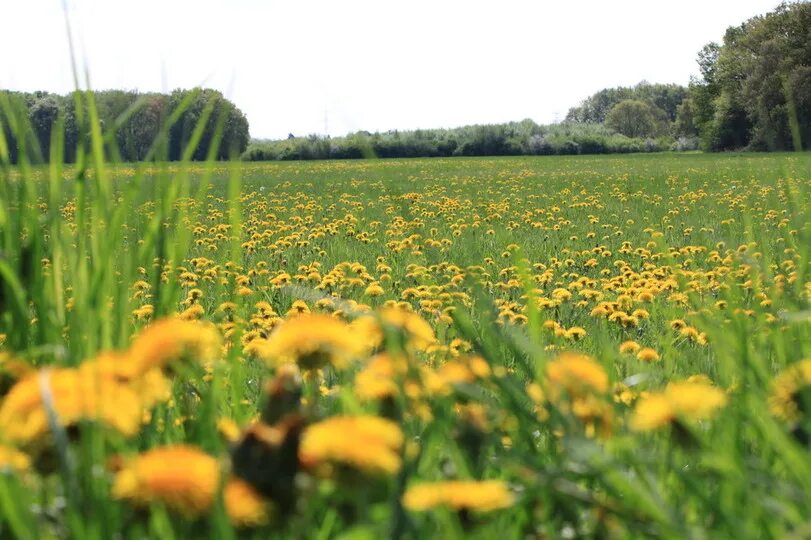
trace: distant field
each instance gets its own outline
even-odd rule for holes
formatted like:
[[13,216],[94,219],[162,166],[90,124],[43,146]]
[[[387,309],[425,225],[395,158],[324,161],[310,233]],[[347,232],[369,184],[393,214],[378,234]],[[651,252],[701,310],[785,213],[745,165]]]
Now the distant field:
[[[702,537],[777,537],[810,527],[811,463],[808,459],[811,394],[811,153],[799,154],[660,155],[443,159],[116,166],[83,185],[49,179],[74,177],[74,168],[9,173],[32,181],[37,197],[4,176],[7,277],[0,300],[1,446],[0,536],[38,529],[46,536],[261,537],[361,538],[403,536],[411,538]],[[37,369],[54,363],[67,366],[43,376]]]

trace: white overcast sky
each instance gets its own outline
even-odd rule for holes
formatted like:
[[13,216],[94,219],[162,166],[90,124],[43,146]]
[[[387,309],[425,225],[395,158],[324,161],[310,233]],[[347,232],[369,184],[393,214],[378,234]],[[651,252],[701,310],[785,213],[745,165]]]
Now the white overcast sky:
[[[219,89],[247,114],[253,137],[272,138],[313,133],[344,134],[349,131],[447,127],[531,118],[544,124],[563,118],[568,108],[601,88],[647,81],[685,83],[696,71],[696,52],[707,42],[721,39],[726,28],[777,7],[777,0],[586,0],[532,1],[510,0],[372,0],[68,0],[69,13],[80,61],[89,68],[91,87],[165,91],[202,85]],[[0,88],[68,92],[74,87],[61,0],[0,0]]]

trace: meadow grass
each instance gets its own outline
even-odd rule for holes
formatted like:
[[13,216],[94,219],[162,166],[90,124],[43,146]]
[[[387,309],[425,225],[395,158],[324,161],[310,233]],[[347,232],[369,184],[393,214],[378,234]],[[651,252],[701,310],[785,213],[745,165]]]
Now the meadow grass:
[[807,507],[811,488],[806,401],[811,382],[810,281],[809,277],[811,154],[639,155],[616,157],[475,158],[262,163],[107,163],[104,134],[94,130],[78,164],[63,166],[57,153],[50,166],[10,165],[0,143],[0,352],[0,465],[0,536],[97,538],[276,537],[334,538],[403,537],[805,537],[811,529]]

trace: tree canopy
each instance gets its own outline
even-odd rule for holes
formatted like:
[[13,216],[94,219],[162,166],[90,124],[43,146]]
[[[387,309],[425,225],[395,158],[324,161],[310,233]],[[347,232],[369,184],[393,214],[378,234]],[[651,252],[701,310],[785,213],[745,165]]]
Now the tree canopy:
[[749,149],[758,150],[811,149],[811,2],[782,3],[774,12],[752,18],[740,25],[728,28],[721,44],[711,42],[700,51],[698,60],[701,76],[691,82],[688,100],[692,126],[685,119],[682,124],[698,133],[705,150]]
[[687,95],[688,88],[675,84],[653,84],[643,81],[632,87],[620,87],[603,89],[582,101],[579,105],[570,109],[566,117],[566,121],[581,123],[605,123],[609,111],[622,101],[631,100],[644,101],[649,103],[663,112],[668,121],[675,121],[678,107]]
[[[194,151],[186,157],[193,160],[203,160],[211,151],[216,159],[224,159],[240,155],[247,147],[249,140],[249,126],[246,117],[235,105],[216,90],[196,88],[188,90],[176,90],[168,94],[113,90],[93,92],[93,98],[102,127],[111,139],[108,149],[112,156],[122,161],[131,162],[153,159],[179,160],[191,140],[196,128],[200,123],[199,141]],[[60,150],[65,161],[72,162],[77,159],[77,147],[81,137],[87,137],[88,121],[87,100],[76,100],[74,94],[60,95],[40,91],[31,93],[0,91],[0,98],[6,106],[0,108],[0,123],[9,145],[10,156],[15,162],[22,144],[33,161],[46,161],[50,158],[53,131],[56,126],[61,126],[64,146]],[[33,140],[17,141],[10,126],[26,121],[32,126]],[[162,140],[158,135],[168,127],[168,140]],[[77,103],[82,103],[81,110],[77,110]]]
[[606,116],[605,125],[617,132],[628,137],[652,137],[666,129],[666,119],[660,117],[661,110],[648,101],[629,99],[620,102],[611,108]]

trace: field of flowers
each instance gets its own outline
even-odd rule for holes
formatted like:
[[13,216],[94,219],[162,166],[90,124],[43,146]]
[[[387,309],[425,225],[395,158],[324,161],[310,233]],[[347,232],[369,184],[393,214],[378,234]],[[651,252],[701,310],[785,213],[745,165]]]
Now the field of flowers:
[[676,155],[605,157],[385,160],[252,164],[105,165],[96,147],[85,165],[0,168],[0,537],[33,538],[578,538],[582,537],[803,538],[811,534],[811,416],[811,155]]

